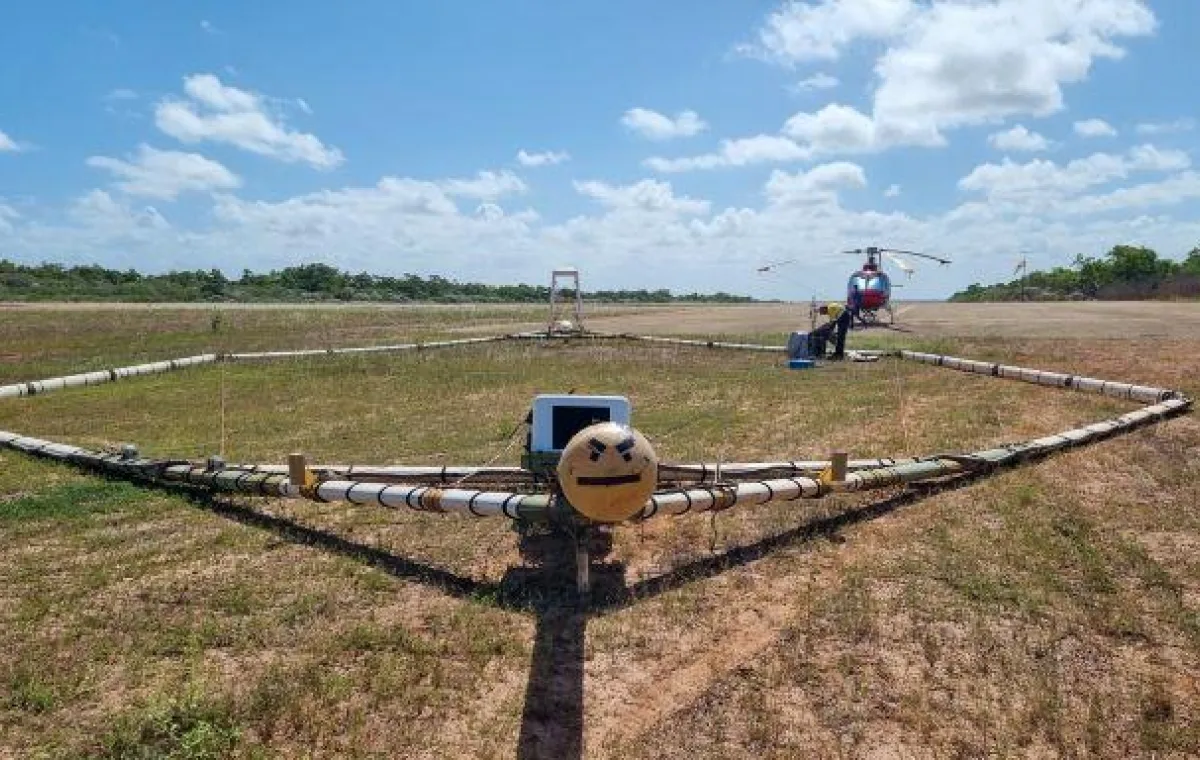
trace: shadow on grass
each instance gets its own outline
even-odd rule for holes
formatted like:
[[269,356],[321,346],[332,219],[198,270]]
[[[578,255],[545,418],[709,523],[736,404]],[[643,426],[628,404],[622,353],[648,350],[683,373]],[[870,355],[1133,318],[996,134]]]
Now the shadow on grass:
[[[625,582],[625,566],[614,562],[596,562],[591,565],[593,589],[589,599],[580,599],[574,588],[574,538],[554,533],[521,536],[519,544],[528,566],[511,567],[500,583],[476,580],[278,516],[266,514],[220,496],[175,485],[155,486],[187,498],[193,505],[249,527],[266,530],[287,541],[331,552],[367,564],[399,579],[422,583],[459,598],[468,598],[534,616],[536,623],[533,652],[523,707],[517,757],[526,760],[549,758],[576,760],[583,756],[583,697],[586,624],[589,617],[613,611],[767,557],[772,552],[834,535],[847,527],[884,516],[943,491],[965,487],[987,476],[984,472],[957,476],[934,484],[913,485],[897,495],[852,508],[834,516],[806,522],[790,530],[732,549],[724,554],[686,563],[667,573],[630,585]],[[602,541],[602,546],[593,547],[593,556],[602,560],[612,543]]]
[[621,584],[619,588],[609,588],[606,593],[594,595],[589,610],[596,612],[618,609],[681,587],[689,583],[709,578],[764,558],[773,552],[815,540],[833,537],[840,531],[859,523],[882,517],[900,508],[911,505],[939,493],[965,487],[988,476],[985,472],[959,475],[936,483],[910,485],[906,490],[894,496],[858,506],[832,516],[803,523],[793,528],[729,550],[723,554],[692,561],[663,574],[629,585]]
[[247,526],[269,531],[280,538],[295,544],[313,547],[370,565],[396,578],[418,582],[434,587],[454,597],[483,599],[499,596],[499,584],[479,581],[450,571],[397,555],[376,547],[350,540],[335,533],[310,526],[286,518],[259,512],[249,507],[211,494],[180,489],[191,503],[213,513]]

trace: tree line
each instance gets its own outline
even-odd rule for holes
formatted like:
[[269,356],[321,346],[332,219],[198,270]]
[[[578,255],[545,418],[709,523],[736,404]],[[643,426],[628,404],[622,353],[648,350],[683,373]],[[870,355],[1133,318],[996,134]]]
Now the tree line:
[[1091,299],[1104,300],[1134,300],[1200,298],[1200,246],[1192,249],[1182,261],[1160,257],[1153,249],[1137,246],[1118,245],[1100,258],[1077,255],[1071,266],[1029,272],[1022,278],[986,286],[976,283],[950,297],[951,301],[968,302],[991,301]]
[[[119,271],[95,265],[66,266],[54,263],[27,265],[0,259],[0,301],[240,302],[301,302],[324,301],[359,302],[501,303],[536,303],[549,301],[550,287],[524,284],[494,285],[454,281],[437,275],[422,277],[410,274],[398,277],[346,272],[318,262],[255,274],[246,268],[238,278],[230,278],[217,269],[145,274],[133,270]],[[734,303],[752,302],[756,299],[724,292],[675,294],[666,289],[583,291],[583,297],[592,302],[653,303],[688,302]],[[564,295],[573,299],[574,291],[567,289]]]

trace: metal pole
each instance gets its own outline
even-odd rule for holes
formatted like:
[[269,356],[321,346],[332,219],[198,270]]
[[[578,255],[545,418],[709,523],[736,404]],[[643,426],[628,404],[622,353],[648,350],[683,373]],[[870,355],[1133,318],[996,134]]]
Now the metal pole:
[[588,596],[591,590],[590,575],[590,559],[589,548],[590,530],[586,527],[580,527],[576,537],[575,557],[576,567],[577,592],[582,597]]

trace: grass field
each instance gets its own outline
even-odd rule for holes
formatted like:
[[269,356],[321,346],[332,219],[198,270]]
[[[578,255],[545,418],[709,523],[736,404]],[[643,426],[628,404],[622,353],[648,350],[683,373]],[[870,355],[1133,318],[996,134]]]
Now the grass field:
[[[0,757],[406,757],[1190,757],[1200,753],[1200,422],[1189,416],[1027,467],[936,493],[909,491],[662,520],[619,529],[604,577],[626,591],[584,615],[535,592],[507,593],[525,571],[508,524],[284,500],[219,500],[107,481],[6,450],[0,456]],[[689,349],[504,345],[418,354],[223,365],[3,403],[0,428],[93,447],[135,441],[151,455],[281,461],[292,450],[325,462],[517,463],[511,432],[538,391],[623,392],[633,401],[635,422],[667,460],[806,458],[844,447],[856,456],[894,456],[976,448],[1056,431],[1132,408],[1120,402],[897,362],[786,371],[777,357]],[[353,345],[503,330],[540,320],[541,310],[481,307],[436,309],[232,309],[219,314],[201,309],[24,309],[6,312],[0,326],[0,383],[206,351]],[[1170,304],[1154,324],[1154,305],[1139,309],[1136,334],[1085,330],[1080,338],[1038,337],[1046,312],[1020,330],[1020,315],[1006,311],[999,337],[976,320],[960,331],[939,326],[947,312],[922,312],[917,332],[873,334],[870,340],[1179,389],[1200,397],[1200,336],[1177,328],[1195,315]],[[784,341],[788,313],[741,311],[688,309],[685,321],[663,310],[610,309],[600,326]]]

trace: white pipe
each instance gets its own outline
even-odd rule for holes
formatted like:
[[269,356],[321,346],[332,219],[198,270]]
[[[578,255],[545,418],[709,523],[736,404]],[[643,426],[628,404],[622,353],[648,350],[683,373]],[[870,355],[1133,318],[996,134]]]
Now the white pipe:
[[[344,501],[362,505],[370,504],[392,508],[407,508],[419,511],[486,517],[503,516],[518,520],[523,507],[544,508],[547,497],[543,494],[519,494],[507,492],[491,492],[454,488],[442,489],[424,486],[391,485],[350,481],[323,481],[314,488],[314,494],[318,500],[328,502]],[[300,489],[294,486],[287,487],[298,496]]]
[[8,398],[30,396],[67,388],[97,385],[129,377],[160,373],[217,361],[219,356],[213,353],[151,363],[52,378],[36,381],[0,386],[0,398]]

